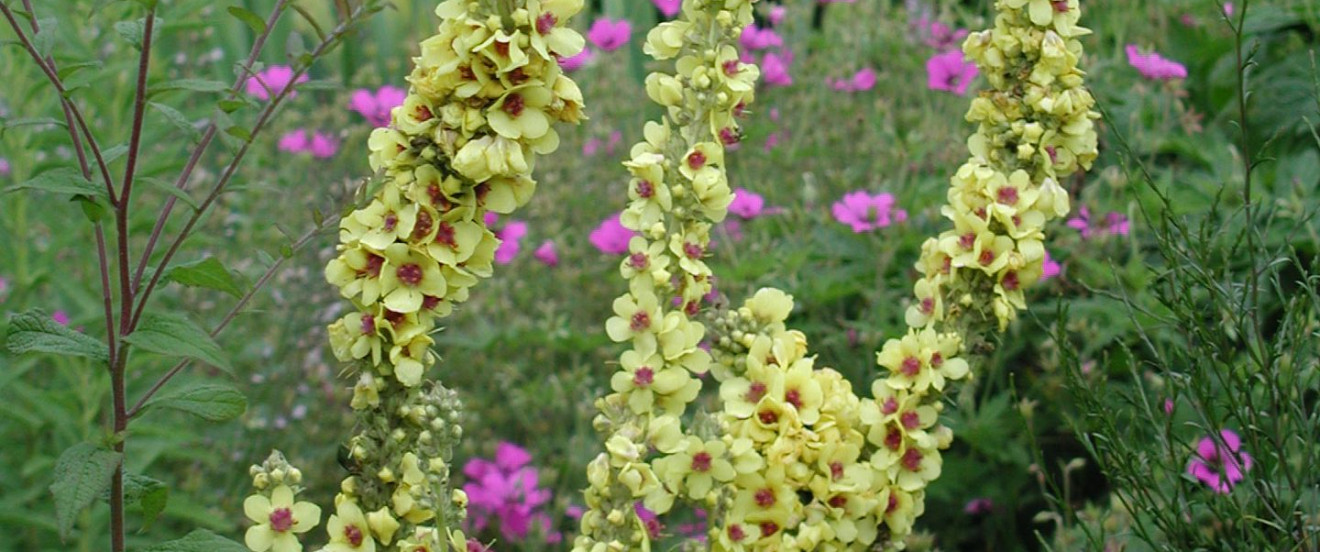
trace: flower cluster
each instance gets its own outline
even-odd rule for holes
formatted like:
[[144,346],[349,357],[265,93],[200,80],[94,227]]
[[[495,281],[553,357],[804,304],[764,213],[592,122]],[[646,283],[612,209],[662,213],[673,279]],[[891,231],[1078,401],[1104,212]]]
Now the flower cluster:
[[256,493],[246,498],[244,502],[244,514],[255,524],[245,533],[245,544],[254,552],[299,552],[303,550],[297,535],[309,531],[320,523],[321,509],[312,503],[295,501],[296,494],[301,491],[301,471],[290,465],[280,451],[274,451],[261,465],[252,465],[249,471]]
[[[755,467],[727,459],[751,449],[684,435],[681,417],[702,386],[695,376],[707,372],[711,356],[698,346],[705,336],[705,326],[696,320],[712,287],[711,272],[705,261],[713,225],[723,220],[734,197],[723,166],[726,148],[741,141],[738,118],[753,98],[758,69],[740,60],[736,45],[744,27],[752,21],[752,0],[687,0],[678,19],[661,24],[650,32],[643,51],[659,60],[676,59],[676,73],[655,72],[646,79],[647,96],[667,109],[663,121],[646,123],[643,141],[632,148],[630,160],[624,163],[632,177],[628,184],[629,205],[619,217],[621,226],[638,234],[629,240],[619,271],[629,282],[629,292],[616,299],[606,329],[611,340],[630,344],[610,382],[614,392],[596,402],[600,413],[594,424],[605,435],[605,451],[589,464],[585,511],[574,550],[595,552],[648,548],[651,536],[635,505],[642,498],[657,515],[668,511],[678,493],[699,497],[732,478],[735,463],[745,471]],[[670,468],[684,462],[704,468],[702,474],[679,478],[692,481],[686,489],[661,481],[678,473]]]
[[[378,549],[430,552],[467,547],[458,527],[465,515],[467,495],[450,487],[451,450],[463,433],[458,423],[462,406],[455,393],[422,376],[438,359],[431,351],[436,323],[469,297],[471,286],[491,275],[500,241],[488,226],[486,214],[507,214],[527,202],[536,185],[530,174],[536,155],[554,151],[560,142],[552,123],[582,120],[582,95],[576,84],[562,73],[557,60],[580,52],[585,39],[564,25],[582,6],[582,0],[531,0],[490,3],[447,0],[435,10],[441,21],[437,34],[423,41],[402,104],[392,109],[389,127],[375,129],[369,138],[370,164],[380,177],[369,199],[340,221],[338,256],[327,264],[325,276],[355,308],[328,328],[332,349],[338,360],[352,363],[357,379],[350,404],[357,414],[357,433],[349,439],[341,461],[351,474],[342,481],[328,525],[329,539],[324,552],[373,552]],[[281,490],[268,496],[273,505],[287,496]],[[264,545],[269,539],[259,536],[248,544]],[[281,84],[272,78],[262,90]]]
[[502,542],[523,542],[535,531],[553,545],[563,537],[551,529],[551,518],[542,509],[551,498],[551,491],[539,487],[539,478],[536,468],[530,465],[531,457],[526,450],[512,443],[502,442],[498,445],[493,460],[478,458],[470,460],[462,470],[468,481],[462,488],[469,500],[469,529],[475,533],[497,526]]

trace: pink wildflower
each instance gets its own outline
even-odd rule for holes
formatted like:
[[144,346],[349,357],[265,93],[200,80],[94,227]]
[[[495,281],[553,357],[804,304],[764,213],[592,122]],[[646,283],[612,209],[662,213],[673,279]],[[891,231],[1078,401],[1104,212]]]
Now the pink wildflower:
[[635,512],[642,523],[651,539],[659,539],[664,527],[658,518],[657,514],[643,506],[640,501],[635,504]]
[[[502,265],[511,263],[521,250],[521,241],[527,233],[527,222],[514,220],[507,223],[500,228],[492,231],[501,242],[494,255],[494,262]],[[498,223],[499,217],[498,213],[486,212],[484,220],[488,227],[493,227]]]
[[834,217],[838,222],[849,225],[854,233],[862,233],[889,226],[895,222],[901,222],[907,219],[906,211],[899,209],[894,209],[895,199],[893,195],[888,193],[883,193],[872,195],[863,190],[847,193],[843,198],[832,205],[832,212]]
[[615,20],[605,17],[600,17],[594,21],[587,34],[587,39],[599,49],[606,52],[617,50],[627,44],[630,40],[632,29],[631,23],[623,19]]
[[665,16],[671,18],[678,14],[681,8],[681,0],[652,0],[652,2],[661,13]]
[[602,145],[601,139],[595,137],[591,137],[584,142],[582,148],[582,154],[587,157],[595,156],[599,151]]
[[786,8],[781,5],[771,6],[768,15],[768,20],[772,26],[779,26],[786,17]]
[[973,499],[967,502],[964,507],[964,513],[975,516],[989,513],[993,511],[995,507],[994,502],[988,498],[983,497]]
[[[300,75],[297,80],[293,81],[294,70],[290,66],[278,65],[269,67],[255,75],[255,77],[246,79],[244,85],[246,93],[262,100],[268,100],[281,93],[292,84],[305,82],[309,80],[306,74]],[[297,93],[291,90],[287,96],[292,99]]]
[[1103,235],[1130,235],[1130,220],[1121,212],[1110,212],[1106,214],[1104,222],[1095,224],[1091,222],[1090,212],[1088,206],[1082,206],[1079,210],[1078,216],[1071,218],[1066,222],[1066,226],[1080,231],[1082,238],[1087,239]]
[[330,136],[317,132],[311,132],[301,129],[284,134],[278,142],[278,150],[290,153],[308,153],[317,158],[329,158],[334,156],[338,148],[337,142]]
[[628,243],[636,232],[626,228],[621,224],[619,214],[615,214],[601,222],[589,235],[589,240],[597,249],[603,253],[614,255],[621,254],[628,250]]
[[560,67],[566,72],[572,72],[577,70],[588,64],[596,58],[596,52],[590,48],[583,48],[583,50],[576,55],[559,59]]
[[1240,451],[1241,441],[1239,435],[1227,428],[1220,431],[1222,445],[1209,435],[1198,442],[1196,453],[1189,462],[1186,472],[1222,495],[1229,493],[1233,487],[1244,479],[1244,474],[1251,469],[1253,462],[1251,456],[1245,452]]
[[539,261],[548,266],[553,267],[559,265],[559,258],[556,246],[552,240],[546,240],[533,252],[533,256]]
[[741,187],[734,190],[735,197],[733,201],[727,208],[730,213],[746,220],[750,220],[761,216],[775,214],[782,212],[782,208],[774,207],[766,207],[764,197]]
[[971,82],[979,72],[975,64],[964,60],[964,54],[957,50],[935,55],[928,59],[926,66],[928,75],[928,88],[934,90],[949,91],[961,96],[966,94]]
[[1042,272],[1040,277],[1040,281],[1044,281],[1058,276],[1061,272],[1061,265],[1051,258],[1050,254],[1046,250],[1042,264]]
[[350,101],[350,108],[363,116],[374,127],[387,127],[391,121],[391,109],[402,104],[406,98],[406,91],[392,86],[386,85],[374,91],[366,89],[359,89],[354,92]]
[[462,487],[469,499],[468,525],[471,532],[478,532],[493,524],[498,524],[499,533],[506,541],[517,542],[526,539],[533,529],[537,529],[549,538],[553,538],[550,516],[539,510],[551,499],[550,490],[539,488],[539,477],[536,469],[528,465],[531,458],[526,450],[511,443],[503,442],[498,447],[493,461],[479,458],[471,460],[462,469],[469,481]]
[[958,46],[969,33],[968,29],[953,29],[947,25],[938,21],[934,21],[920,29],[924,35],[923,41],[926,45],[939,51],[957,50]]
[[766,28],[761,28],[754,24],[751,24],[744,28],[739,39],[741,46],[746,50],[752,51],[783,47],[784,43],[782,38],[776,31]]
[[331,137],[318,132],[314,132],[311,137],[310,152],[313,157],[324,159],[332,157],[337,153],[338,143]]
[[11,168],[10,164],[8,160],[0,157],[0,177],[9,176],[11,172]]
[[70,322],[69,315],[65,311],[61,310],[57,310],[51,316],[52,320],[59,324],[64,326],[68,326]]
[[860,92],[872,90],[877,80],[877,75],[874,69],[868,67],[858,71],[850,77],[837,79],[827,78],[827,83],[835,90],[845,92]]
[[791,53],[786,50],[782,50],[778,52],[767,52],[761,60],[761,73],[762,81],[768,86],[790,86],[793,82],[789,70],[793,57]]
[[1143,77],[1154,80],[1165,80],[1182,79],[1187,77],[1187,70],[1182,64],[1163,58],[1158,53],[1141,54],[1136,44],[1128,44],[1125,49],[1128,63],[1138,71]]

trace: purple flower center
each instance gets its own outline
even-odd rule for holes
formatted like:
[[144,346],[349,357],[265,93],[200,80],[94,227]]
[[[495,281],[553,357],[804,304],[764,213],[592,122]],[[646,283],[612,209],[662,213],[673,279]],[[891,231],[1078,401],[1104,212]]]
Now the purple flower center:
[[510,117],[518,118],[525,108],[525,102],[520,94],[515,93],[509,95],[505,100],[503,107],[503,109]]
[[712,459],[709,453],[702,451],[694,455],[692,459],[691,466],[692,471],[702,473],[709,471],[711,468]]
[[654,188],[651,182],[644,180],[640,180],[636,186],[636,191],[639,197],[644,199],[648,199],[652,197],[654,193]]
[[634,374],[633,382],[636,387],[643,388],[649,387],[653,383],[654,377],[653,369],[644,366],[637,369]]
[[536,29],[538,33],[544,35],[549,33],[553,28],[557,22],[557,18],[552,13],[546,12],[539,16],[536,21]]
[[294,521],[290,508],[277,508],[272,511],[269,516],[269,523],[272,530],[278,532],[287,532],[292,528]]
[[406,285],[413,287],[421,283],[424,273],[422,268],[418,264],[410,263],[401,266],[396,270],[396,274],[399,280]]
[[758,490],[754,494],[754,498],[757,505],[763,508],[768,508],[772,506],[776,503],[776,498],[772,489],[768,488],[763,488]]
[[637,311],[631,316],[630,323],[630,329],[635,332],[638,332],[650,327],[651,324],[650,315],[643,311]]
[[355,525],[346,525],[344,529],[344,536],[348,543],[354,547],[357,547],[361,545],[364,539],[363,531]]

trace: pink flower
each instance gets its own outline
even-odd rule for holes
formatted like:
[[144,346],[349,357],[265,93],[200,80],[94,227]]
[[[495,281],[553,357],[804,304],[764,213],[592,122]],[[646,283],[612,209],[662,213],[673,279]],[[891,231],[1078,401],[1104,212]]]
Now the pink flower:
[[406,92],[401,89],[386,85],[373,92],[367,89],[359,89],[354,92],[350,101],[350,108],[363,116],[374,127],[387,127],[391,121],[391,110],[395,107],[401,105],[406,98]]
[[652,2],[661,13],[667,17],[671,18],[678,14],[681,8],[681,0],[652,0]]
[[728,207],[729,212],[743,219],[750,220],[761,216],[781,213],[784,209],[776,207],[766,207],[763,196],[740,187],[734,190],[735,197],[733,201]]
[[[521,240],[526,236],[528,226],[526,222],[514,220],[506,223],[503,227],[493,231],[495,237],[501,241],[494,255],[494,262],[503,265],[511,263],[521,250]],[[487,212],[483,219],[488,227],[493,227],[499,222],[499,214],[492,212]]]
[[11,168],[10,164],[8,160],[0,157],[0,177],[9,176],[11,172]]
[[849,225],[855,233],[863,233],[890,226],[893,222],[901,222],[907,219],[906,211],[899,209],[894,209],[895,199],[893,195],[888,193],[883,193],[872,195],[863,190],[847,193],[843,198],[832,205],[832,212],[834,217],[838,222]]
[[550,240],[546,240],[533,252],[533,256],[539,261],[548,266],[553,267],[559,265],[559,257],[554,242]]
[[857,72],[850,77],[837,79],[827,78],[827,82],[834,90],[846,92],[857,92],[868,91],[872,89],[876,83],[877,77],[875,70],[868,67]]
[[1125,49],[1128,63],[1138,71],[1144,77],[1154,80],[1163,80],[1182,79],[1187,77],[1187,70],[1182,64],[1163,58],[1158,53],[1141,54],[1135,44],[1128,44]]
[[[280,94],[292,83],[301,83],[310,80],[306,74],[300,75],[297,80],[293,82],[294,71],[291,67],[282,65],[271,66],[256,74],[254,78],[246,79],[244,85],[246,93],[262,100],[268,100]],[[288,98],[296,97],[296,91],[289,91]]]
[[600,17],[594,21],[587,34],[587,39],[599,49],[606,52],[617,50],[629,42],[632,30],[631,23],[624,19],[615,20],[605,17]]
[[[954,30],[946,24],[938,21],[933,21],[927,26],[919,27],[920,32],[925,35],[923,41],[926,45],[940,51],[956,50],[958,45],[970,32],[966,29],[960,29]],[[925,20],[919,23],[925,23]]]
[[1061,265],[1050,257],[1050,255],[1047,250],[1044,254],[1044,258],[1042,264],[1042,272],[1040,277],[1040,281],[1044,281],[1058,276],[1061,272]]
[[1225,2],[1223,5],[1223,11],[1226,16],[1231,17],[1235,14],[1235,5],[1231,2]]
[[784,43],[782,37],[775,31],[767,28],[763,29],[754,24],[749,24],[742,32],[739,39],[740,43],[745,50],[752,51],[783,47]]
[[1164,412],[1170,417],[1173,413],[1175,405],[1174,401],[1170,398],[1166,398],[1163,404]]
[[582,152],[584,156],[590,157],[596,155],[599,151],[602,145],[600,138],[592,137],[585,141],[582,147]]
[[558,535],[551,530],[551,519],[541,509],[551,498],[550,490],[539,488],[539,477],[536,469],[528,465],[531,459],[526,450],[511,443],[504,442],[499,444],[493,461],[480,458],[471,459],[462,470],[468,481],[462,488],[469,498],[468,530],[478,533],[490,525],[498,524],[499,533],[504,540],[518,542],[527,538],[532,530],[536,529],[550,540]]
[[961,96],[966,94],[971,82],[978,73],[976,65],[971,62],[964,61],[964,54],[957,50],[935,55],[928,59],[926,66],[928,75],[928,88],[934,90],[949,91]]
[[572,72],[581,68],[594,60],[597,54],[592,48],[583,48],[583,50],[574,56],[559,59],[560,67],[566,72]]
[[651,539],[659,539],[664,527],[658,518],[657,514],[644,507],[641,502],[637,502],[634,509],[638,517],[643,523]]
[[1245,472],[1250,471],[1253,462],[1251,456],[1245,452],[1240,451],[1241,441],[1239,436],[1230,429],[1222,429],[1219,435],[1222,440],[1222,446],[1211,436],[1204,437],[1198,442],[1197,451],[1187,465],[1187,473],[1204,483],[1217,493],[1226,494],[1230,492],[1232,487],[1243,480]]
[[589,241],[602,253],[614,255],[621,254],[628,250],[628,241],[637,233],[621,225],[619,214],[615,214],[601,222],[589,235]]
[[332,157],[337,153],[338,143],[332,138],[319,132],[312,133],[310,148],[310,152],[314,157],[324,159]]
[[762,59],[760,64],[762,81],[768,86],[788,86],[794,83],[789,72],[789,66],[792,62],[792,54],[785,49],[778,52],[767,52]]
[[768,16],[768,20],[772,26],[779,26],[786,17],[786,8],[781,5],[777,5],[770,8]]
[[68,326],[70,322],[69,315],[65,311],[61,310],[57,310],[51,316],[52,320],[59,324],[64,326]]
[[617,130],[611,132],[605,145],[607,153],[612,154],[615,152],[616,148],[622,144],[622,133]]
[[306,130],[299,129],[287,133],[282,136],[278,143],[278,150],[291,153],[301,153],[305,151],[309,148],[309,142]]
[[1088,207],[1083,205],[1079,210],[1078,216],[1070,219],[1066,222],[1066,226],[1080,231],[1082,238],[1087,239],[1102,235],[1130,235],[1130,220],[1123,214],[1119,212],[1110,212],[1106,214],[1104,223],[1092,224]]
[[967,502],[964,507],[964,513],[975,516],[989,513],[993,511],[995,507],[992,499],[982,497],[973,499]]
[[318,132],[310,132],[303,129],[299,129],[283,134],[278,143],[278,150],[290,153],[308,153],[317,158],[331,158],[337,153],[338,143],[331,137]]

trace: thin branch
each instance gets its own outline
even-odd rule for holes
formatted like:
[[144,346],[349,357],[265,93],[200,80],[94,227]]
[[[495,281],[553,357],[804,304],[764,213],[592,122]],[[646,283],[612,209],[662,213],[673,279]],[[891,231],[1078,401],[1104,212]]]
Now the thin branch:
[[140,52],[135,92],[133,121],[127,162],[120,195],[116,209],[116,218],[117,242],[121,303],[119,331],[121,336],[127,336],[133,330],[130,324],[135,296],[131,284],[129,260],[129,238],[128,223],[133,180],[140,151],[142,126],[145,113],[145,98],[155,16],[155,4],[148,9],[145,19],[144,29]]
[[[239,89],[251,74],[254,65],[285,7],[289,0],[280,0],[267,18],[264,32],[258,35],[241,70],[230,90],[231,95],[237,94]],[[170,195],[157,219],[137,265],[131,288],[136,293],[139,289],[147,265],[165,225],[178,199],[176,195]],[[185,191],[195,168],[219,130],[216,123],[213,119],[204,130],[203,135],[176,181],[175,185],[178,190]]]
[[[184,227],[175,238],[160,261],[147,285],[137,299],[137,305],[128,327],[130,332],[138,323],[154,290],[170,261],[184,242],[191,234],[192,230],[223,192],[254,142],[250,139],[245,141],[210,192],[189,218]],[[277,93],[263,111],[249,134],[254,137],[261,131],[284,99],[294,92],[298,78],[305,74],[310,67],[302,66],[294,72],[290,79],[290,84]],[[362,11],[359,7],[354,13],[354,17],[340,24],[310,53],[311,59],[317,59],[347,31]]]
[[[20,25],[7,4],[0,2],[0,11],[16,34],[21,44],[33,60],[47,77],[56,90],[67,118],[71,114],[78,124],[78,128],[87,139],[88,146],[97,162],[111,203],[114,204],[116,196],[112,179],[100,149],[94,137],[91,133],[79,109],[68,97],[68,93],[59,77],[52,60],[49,64],[42,57]],[[34,13],[32,27],[39,29],[35,21]],[[30,5],[25,2],[25,6],[30,10]],[[75,132],[70,125],[70,133]]]
[[[217,337],[249,302],[255,295],[274,275],[288,259],[282,256],[268,268],[252,287],[240,299],[229,311],[217,326],[208,333],[213,338]],[[130,419],[138,415],[147,402],[165,385],[191,362],[188,358],[178,363],[154,383],[152,387],[127,411],[127,415]],[[299,238],[290,248],[295,252],[301,250],[313,238],[320,234],[324,229],[334,227],[340,218],[336,215],[327,218],[319,225]]]
[[108,259],[103,228],[98,221],[94,226],[94,232],[96,240],[102,292],[103,296],[104,312],[107,334],[107,343],[109,351],[109,366],[114,366],[116,362],[118,341],[117,334],[114,329],[113,304],[113,295],[110,287]]

